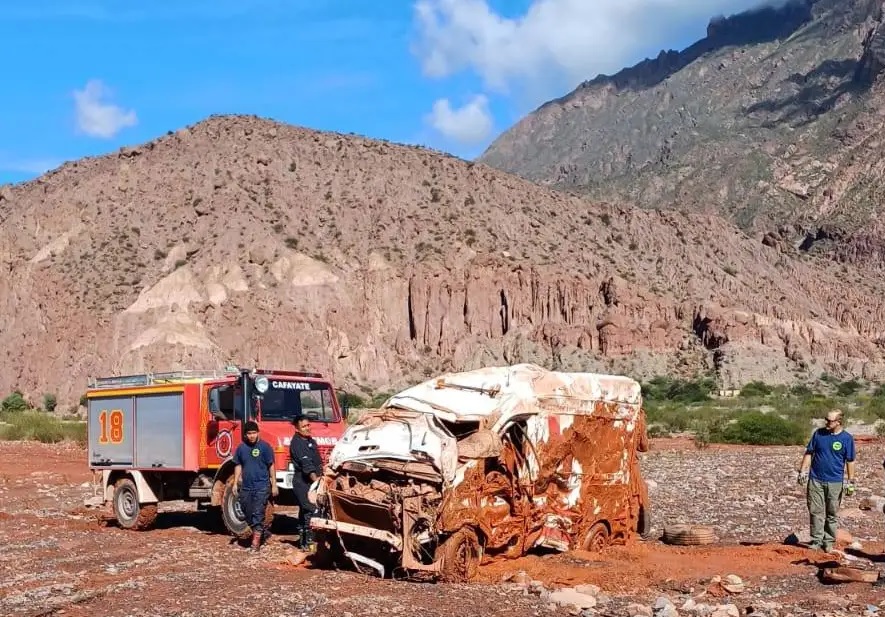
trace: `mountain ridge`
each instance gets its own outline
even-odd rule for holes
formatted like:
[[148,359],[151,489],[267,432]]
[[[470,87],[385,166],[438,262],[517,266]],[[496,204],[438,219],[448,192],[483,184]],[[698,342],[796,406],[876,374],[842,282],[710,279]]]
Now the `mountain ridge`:
[[78,399],[89,375],[221,366],[229,362],[322,370],[351,390],[374,391],[396,388],[445,370],[529,360],[560,369],[623,372],[636,376],[714,374],[725,387],[759,378],[787,383],[826,373],[885,377],[885,359],[880,344],[885,321],[885,283],[862,272],[843,273],[838,265],[784,246],[763,244],[717,216],[649,210],[579,199],[491,168],[415,147],[292,126],[253,116],[214,116],[154,140],[102,156],[70,162],[28,183],[4,187],[0,199],[5,216],[0,226],[0,308],[0,392],[19,388],[33,396],[53,391],[62,405]]
[[[712,22],[706,38],[679,52],[667,52],[608,77],[600,76],[543,105],[499,136],[477,160],[540,183],[601,200],[619,201],[651,208],[669,208],[722,214],[758,238],[773,233],[797,247],[819,234],[843,237],[841,244],[814,243],[814,249],[840,260],[880,259],[884,240],[877,227],[876,195],[863,181],[879,172],[866,161],[877,158],[885,97],[877,77],[885,61],[885,38],[881,3],[871,0],[807,0]],[[736,45],[742,34],[764,31],[781,36]],[[731,44],[717,46],[717,37]]]

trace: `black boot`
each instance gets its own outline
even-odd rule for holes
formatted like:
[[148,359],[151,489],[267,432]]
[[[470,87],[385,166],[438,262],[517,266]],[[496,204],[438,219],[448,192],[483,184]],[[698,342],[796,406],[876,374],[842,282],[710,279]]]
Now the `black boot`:
[[308,514],[303,517],[300,536],[300,549],[307,551],[312,551],[314,543],[313,534],[310,525],[311,514]]

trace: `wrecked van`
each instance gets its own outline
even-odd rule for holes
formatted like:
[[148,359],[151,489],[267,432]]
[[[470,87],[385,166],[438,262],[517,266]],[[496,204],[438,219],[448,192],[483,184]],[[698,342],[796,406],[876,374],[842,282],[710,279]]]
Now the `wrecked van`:
[[325,565],[353,566],[383,575],[425,573],[450,581],[470,580],[484,559],[512,558],[541,547],[561,551],[576,549],[598,550],[610,543],[621,543],[648,532],[650,520],[646,486],[641,476],[637,453],[648,448],[639,382],[623,376],[549,371],[529,363],[446,374],[402,391],[349,427],[329,456],[327,469],[314,488],[318,511],[310,522],[317,539],[317,560]]

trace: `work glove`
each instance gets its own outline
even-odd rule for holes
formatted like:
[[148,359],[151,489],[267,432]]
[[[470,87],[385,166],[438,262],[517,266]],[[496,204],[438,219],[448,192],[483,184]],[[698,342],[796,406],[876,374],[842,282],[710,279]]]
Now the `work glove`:
[[853,481],[851,481],[847,483],[845,491],[846,496],[852,496],[855,492],[855,485]]
[[809,476],[809,475],[808,471],[799,471],[797,477],[797,484],[801,485],[806,484],[807,484]]

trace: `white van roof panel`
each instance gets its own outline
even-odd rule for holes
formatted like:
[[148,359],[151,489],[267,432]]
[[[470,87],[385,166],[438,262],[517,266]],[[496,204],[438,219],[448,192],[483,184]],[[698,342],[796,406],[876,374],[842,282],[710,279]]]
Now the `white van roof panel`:
[[623,376],[588,373],[551,371],[532,364],[519,364],[511,366],[489,367],[467,371],[443,374],[399,392],[387,401],[383,407],[395,407],[445,417],[453,421],[479,420],[497,413],[512,415],[525,405],[535,405],[542,399],[560,398],[637,405],[641,403],[641,386],[636,380]]

